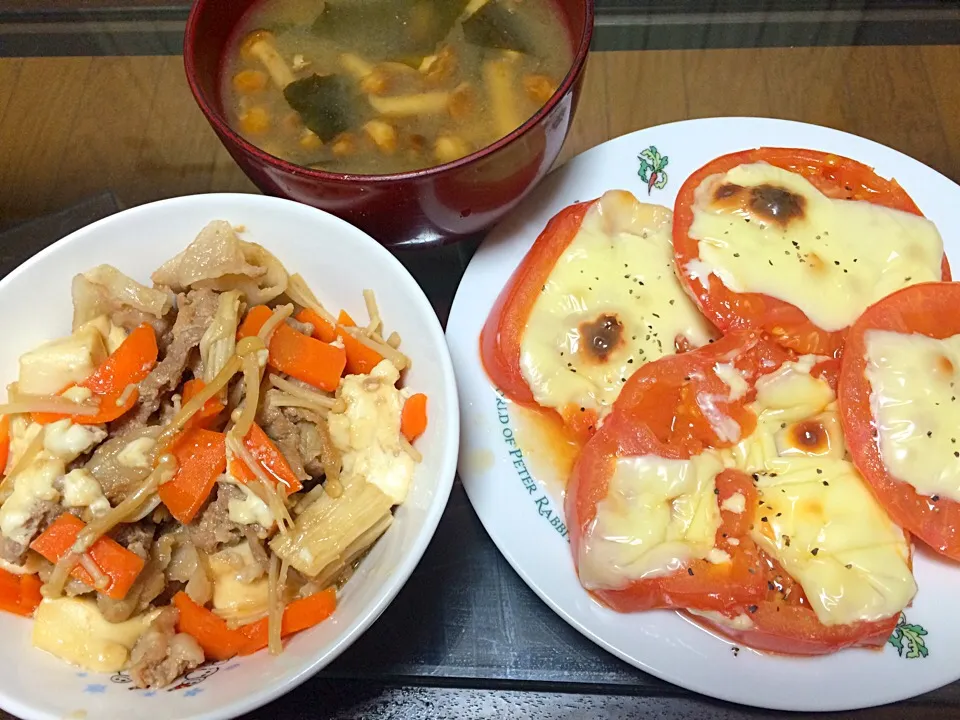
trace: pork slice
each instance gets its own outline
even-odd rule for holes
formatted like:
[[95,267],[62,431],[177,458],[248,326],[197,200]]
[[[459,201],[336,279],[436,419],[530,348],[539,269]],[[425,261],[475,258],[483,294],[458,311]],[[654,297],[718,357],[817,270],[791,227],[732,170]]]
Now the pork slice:
[[300,452],[300,435],[296,425],[273,403],[278,391],[270,390],[265,393],[264,401],[259,409],[257,418],[260,425],[264,431],[277,446],[288,462],[295,475],[302,481],[310,479],[311,475],[305,471],[304,460]]
[[149,557],[157,526],[150,522],[145,520],[133,523],[121,523],[109,535],[119,544],[140,557],[145,559]]
[[58,517],[65,512],[59,504],[46,500],[38,500],[33,505],[29,516],[23,525],[29,538],[26,544],[22,544],[17,541],[0,534],[0,558],[9,563],[22,566],[29,548],[29,543],[35,535],[45,529]]
[[171,332],[172,336],[163,358],[143,381],[139,384],[139,401],[135,417],[137,422],[144,423],[159,409],[164,394],[171,392],[179,385],[190,360],[192,351],[197,348],[203,335],[211,324],[218,307],[218,293],[208,290],[192,290],[185,294],[178,295],[178,312]]
[[261,540],[268,536],[267,530],[258,525],[242,525],[231,520],[229,516],[229,501],[233,499],[241,501],[245,499],[244,491],[233,485],[224,483],[218,485],[216,499],[205,508],[200,517],[188,526],[191,540],[198,549],[211,555],[225,546],[235,544],[245,537],[245,528],[251,528]]
[[127,495],[137,489],[150,472],[154,457],[154,447],[149,448],[145,455],[146,465],[132,467],[121,462],[121,454],[130,443],[147,437],[156,438],[162,428],[155,426],[147,426],[119,431],[114,431],[109,438],[96,449],[85,466],[100,484],[105,495],[114,507],[125,499]]
[[163,347],[162,339],[169,334],[171,327],[173,314],[169,312],[161,318],[131,307],[123,307],[110,314],[110,322],[130,332],[143,323],[150,325],[154,330],[158,339],[158,344]]
[[199,666],[205,660],[203,650],[193,637],[185,633],[177,633],[175,629],[179,611],[172,607],[165,607],[150,626],[138,640],[131,652],[131,665],[128,672],[138,688],[160,688],[168,686],[184,673]]
[[314,329],[313,324],[299,321],[293,318],[288,317],[286,320],[287,325],[298,332],[308,336],[312,336]]

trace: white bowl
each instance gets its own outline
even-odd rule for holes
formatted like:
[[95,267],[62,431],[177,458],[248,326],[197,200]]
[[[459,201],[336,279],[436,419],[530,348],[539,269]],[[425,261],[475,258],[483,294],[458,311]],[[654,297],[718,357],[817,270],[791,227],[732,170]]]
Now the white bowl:
[[26,720],[165,718],[204,720],[232,717],[251,710],[296,687],[333,660],[376,620],[402,587],[420,559],[437,526],[453,484],[459,441],[459,415],[455,379],[443,332],[434,311],[414,279],[390,253],[363,232],[329,214],[291,201],[244,194],[208,194],[166,200],[124,211],[79,230],[39,253],[0,282],[0,386],[16,379],[18,356],[45,340],[70,332],[71,312],[70,286],[73,275],[105,262],[146,283],[153,269],[188,245],[207,222],[219,218],[246,227],[245,238],[264,245],[292,271],[300,272],[320,299],[330,309],[344,308],[355,317],[365,317],[362,289],[374,288],[387,328],[399,332],[413,363],[405,382],[429,397],[430,423],[418,446],[424,456],[407,501],[397,509],[394,523],[340,593],[339,606],[331,619],[290,639],[282,655],[275,658],[263,652],[247,658],[207,665],[187,675],[185,684],[158,691],[134,690],[125,675],[87,673],[30,646],[31,621],[0,612],[0,707]]

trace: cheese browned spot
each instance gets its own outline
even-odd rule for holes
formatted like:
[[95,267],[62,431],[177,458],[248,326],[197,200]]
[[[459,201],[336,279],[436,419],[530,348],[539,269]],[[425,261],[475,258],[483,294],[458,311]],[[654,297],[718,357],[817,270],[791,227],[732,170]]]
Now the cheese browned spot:
[[610,191],[588,210],[577,234],[557,262],[532,309],[521,343],[520,369],[538,404],[559,410],[574,407],[605,414],[629,376],[645,363],[676,352],[680,348],[699,348],[715,336],[715,332],[681,288],[674,271],[671,233],[672,213],[664,207],[642,203],[625,191]]
[[802,176],[762,162],[737,166],[728,172],[707,177],[696,190],[690,236],[698,242],[698,258],[685,265],[684,273],[705,283],[712,273],[729,289],[741,293],[760,293],[788,302],[802,310],[816,326],[832,332],[849,326],[871,304],[904,286],[940,279],[943,244],[936,227],[923,217],[865,202],[827,198]]
[[806,356],[757,381],[757,400],[749,406],[758,416],[756,431],[730,450],[730,464],[753,476],[759,497],[757,506],[749,509],[753,516],[752,539],[779,563],[801,585],[812,609],[825,626],[889,618],[903,609],[917,592],[909,565],[910,547],[904,533],[886,515],[847,456],[834,395],[827,383],[808,374],[817,358]]

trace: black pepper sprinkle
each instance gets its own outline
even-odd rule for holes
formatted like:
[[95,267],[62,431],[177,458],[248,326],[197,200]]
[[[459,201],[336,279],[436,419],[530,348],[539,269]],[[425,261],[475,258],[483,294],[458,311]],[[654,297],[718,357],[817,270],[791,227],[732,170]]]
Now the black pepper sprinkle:
[[786,547],[790,547],[790,537],[787,535],[783,535],[783,540]]
[[719,488],[715,488],[714,490],[714,494],[717,495],[721,494],[720,493]]
[[740,255],[739,253],[735,253],[734,252],[733,257],[738,258],[740,257]]
[[836,259],[834,262],[836,266],[839,266],[840,265],[840,261],[836,261]]
[[773,591],[775,590],[775,586],[773,582],[772,581],[768,581],[768,590]]
[[816,474],[821,474],[823,473],[822,469],[818,468],[817,468],[816,472],[818,473]]
[[931,496],[931,500],[932,502],[936,502],[940,499],[938,495],[933,495]]
[[781,423],[781,429],[785,429],[787,427],[786,423]]
[[734,656],[737,657],[739,653],[740,649],[739,647],[735,646],[734,645],[731,649],[733,653]]
[[768,260],[769,265],[772,266],[774,265],[772,261],[773,260]]
[[674,299],[670,299],[668,304],[672,306],[673,305],[675,304],[675,300]]
[[811,550],[811,554],[815,556],[818,554],[819,550],[819,548],[814,548]]
[[782,516],[782,512],[777,512],[775,517],[780,517]]
[[758,608],[758,606],[756,605],[752,605],[748,607],[749,613],[753,613],[757,612]]
[[768,522],[768,518],[767,516],[763,516],[762,518],[761,516],[761,522],[767,523]]
[[693,576],[694,575],[694,571],[693,569],[688,567],[687,571],[689,576]]
[[907,282],[911,281],[912,280],[912,276],[907,276],[904,281]]
[[846,564],[845,567],[847,569],[852,569],[853,567],[853,565],[851,564]]
[[926,435],[927,435],[928,438],[932,437],[932,431],[927,431]]
[[823,484],[824,487],[829,486],[829,484],[827,480],[824,480],[822,484]]
[[657,318],[660,319],[660,315],[656,313],[651,313],[652,316]]
[[628,364],[633,364],[634,360],[633,358],[629,358],[627,361]]

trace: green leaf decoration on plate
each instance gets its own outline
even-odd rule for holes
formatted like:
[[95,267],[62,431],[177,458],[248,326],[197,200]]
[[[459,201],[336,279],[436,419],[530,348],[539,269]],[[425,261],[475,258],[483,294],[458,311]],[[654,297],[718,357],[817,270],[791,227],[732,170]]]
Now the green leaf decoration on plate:
[[668,179],[665,169],[669,162],[668,156],[662,156],[656,147],[651,145],[637,156],[641,164],[637,174],[647,186],[649,196],[653,188],[662,189],[666,186]]
[[924,638],[928,633],[921,625],[907,623],[905,614],[901,613],[897,625],[888,641],[897,651],[899,656],[909,659],[926,658],[929,654],[929,650],[926,645]]

